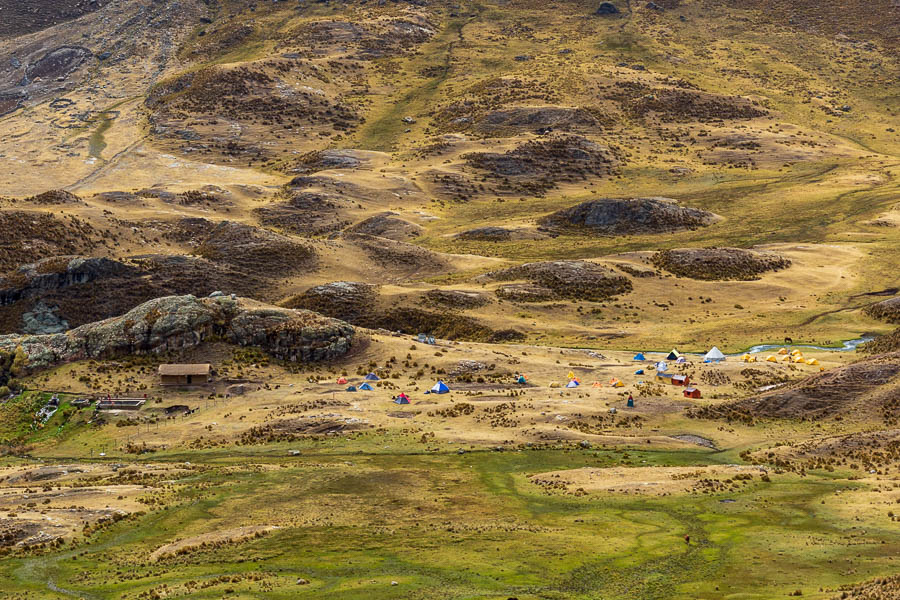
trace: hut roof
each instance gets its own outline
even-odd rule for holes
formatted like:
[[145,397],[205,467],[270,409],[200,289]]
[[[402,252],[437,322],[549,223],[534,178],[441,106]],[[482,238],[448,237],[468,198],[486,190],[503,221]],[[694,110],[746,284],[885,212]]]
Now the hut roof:
[[201,364],[163,364],[159,365],[158,372],[159,376],[184,376],[189,375],[208,376],[210,372],[211,366],[207,363]]

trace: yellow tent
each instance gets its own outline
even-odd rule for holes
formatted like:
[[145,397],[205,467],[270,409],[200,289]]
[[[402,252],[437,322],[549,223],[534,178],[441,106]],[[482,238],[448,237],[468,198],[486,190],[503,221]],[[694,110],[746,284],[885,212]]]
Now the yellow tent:
[[569,380],[572,380],[576,378],[576,376],[573,371],[570,371],[567,376]]
[[782,347],[778,352],[779,355],[784,355],[788,354],[788,350],[786,348]]
[[622,387],[624,387],[624,383],[620,381],[617,380],[616,382],[612,384],[612,386],[617,388]]
[[742,357],[741,360],[745,362],[750,362],[752,357],[751,356],[749,353],[745,353]]
[[550,389],[551,388],[559,388],[560,386],[561,385],[557,382],[553,382],[549,384]]
[[797,356],[793,357],[793,361],[794,363],[798,363],[805,364],[806,360],[800,355],[801,356]]
[[811,365],[818,365],[819,363],[816,358],[811,358],[806,361],[806,364]]
[[781,360],[784,362],[790,362],[792,361],[792,357],[788,355],[787,355]]
[[801,352],[800,350],[795,348],[796,349],[792,350],[790,354],[792,355],[796,355],[801,354]]
[[753,356],[751,356],[749,360],[746,362],[755,363],[757,362],[757,357]]
[[774,355],[769,355],[766,359],[767,362],[777,362],[777,357]]

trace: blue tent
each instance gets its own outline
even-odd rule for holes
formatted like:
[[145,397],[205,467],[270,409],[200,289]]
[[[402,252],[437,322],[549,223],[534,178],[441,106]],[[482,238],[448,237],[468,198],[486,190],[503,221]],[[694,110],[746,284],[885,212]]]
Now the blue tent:
[[448,393],[450,390],[446,384],[440,379],[431,389],[431,393],[435,393],[440,394]]
[[359,386],[359,390],[372,391],[373,391],[373,388],[367,383],[363,383],[363,384]]
[[642,369],[640,369],[634,372],[635,375],[642,375],[644,374],[644,370]]
[[352,386],[347,387],[345,391],[350,392],[356,392],[358,391],[356,387],[351,385]]
[[633,358],[634,361],[642,361],[646,360],[644,354],[639,352]]
[[379,381],[380,379],[377,375],[373,373],[368,373],[370,374],[366,375],[364,379],[370,381]]
[[401,393],[394,399],[394,403],[403,405],[404,404],[410,404],[409,398],[405,395],[406,394]]
[[569,381],[569,383],[564,387],[569,388],[574,388],[579,386],[580,385],[578,381],[574,379]]
[[522,384],[526,384],[527,382],[527,380],[524,375],[520,375],[517,380],[517,383]]

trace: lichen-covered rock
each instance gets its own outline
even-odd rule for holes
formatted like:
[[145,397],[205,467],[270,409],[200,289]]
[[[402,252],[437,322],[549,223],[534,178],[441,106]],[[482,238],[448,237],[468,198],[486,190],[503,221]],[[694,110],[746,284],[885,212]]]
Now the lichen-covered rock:
[[255,346],[281,359],[295,361],[314,361],[331,359],[345,354],[351,345],[355,329],[349,324],[308,311],[280,308],[226,296],[199,299],[191,295],[158,298],[140,305],[124,315],[85,325],[64,333],[41,335],[0,335],[0,350],[11,352],[21,347],[27,357],[27,367],[31,369],[42,368],[69,361],[91,358],[106,358],[118,355],[176,351],[196,347],[214,335],[241,346]]
[[544,217],[539,221],[542,227],[555,230],[576,230],[603,235],[620,235],[670,232],[685,229],[692,229],[708,225],[720,218],[716,215],[700,209],[680,206],[673,200],[665,198],[637,198],[627,199],[605,198],[586,202],[553,213]]

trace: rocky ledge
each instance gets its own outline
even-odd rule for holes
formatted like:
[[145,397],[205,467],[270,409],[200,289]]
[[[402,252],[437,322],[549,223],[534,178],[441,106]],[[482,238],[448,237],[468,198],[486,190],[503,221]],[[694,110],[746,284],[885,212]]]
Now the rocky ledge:
[[309,311],[280,308],[245,299],[217,294],[207,298],[198,298],[191,295],[162,297],[143,303],[124,315],[84,325],[63,333],[40,335],[0,335],[0,350],[12,352],[21,347],[27,358],[26,366],[30,369],[44,368],[70,361],[93,358],[106,358],[119,355],[157,353],[190,349],[211,338],[223,339],[236,345],[257,347],[277,358],[290,361],[310,362],[332,359],[343,355],[351,348],[355,329],[347,323]]

